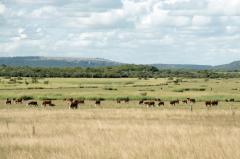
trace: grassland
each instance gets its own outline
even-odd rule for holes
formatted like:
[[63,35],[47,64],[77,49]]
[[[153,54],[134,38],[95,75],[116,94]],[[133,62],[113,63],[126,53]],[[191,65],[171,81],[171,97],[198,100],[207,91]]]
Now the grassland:
[[[166,79],[151,79],[147,80],[131,79],[61,79],[57,78],[47,79],[40,79],[37,84],[31,83],[31,78],[24,78],[13,83],[9,83],[9,79],[1,78],[0,87],[0,127],[0,159],[74,159],[76,158],[85,159],[157,159],[161,158],[168,159],[240,159],[240,110],[239,79],[181,79],[182,82],[173,82],[177,79],[172,80]],[[57,99],[53,101],[57,106],[52,108],[34,107],[29,107],[24,104],[5,105],[3,99],[16,97],[31,96],[39,101],[44,98],[50,98]],[[89,100],[77,110],[69,110],[67,103],[62,100],[67,97],[93,99],[99,97],[109,99],[104,101],[100,107],[94,107],[94,101]],[[158,97],[166,101],[166,105],[162,107],[148,108],[138,105],[138,99],[147,97],[152,98]],[[175,99],[182,99],[187,97],[196,98],[198,102],[193,105],[193,111],[190,110],[190,105],[181,104],[174,107],[169,105],[168,100]],[[204,101],[210,99],[215,99],[222,100],[218,106],[207,109],[204,105]],[[113,100],[119,97],[129,97],[137,100],[132,100],[128,103],[118,104]],[[230,103],[224,102],[224,99],[234,98],[238,102]]]
[[157,159],[161,158],[168,159],[240,159],[240,154],[239,148],[240,146],[240,116],[237,110],[234,116],[231,111],[223,110],[212,110],[208,111],[202,110],[191,112],[187,110],[172,110],[150,109],[101,109],[58,110],[16,109],[5,109],[0,111],[0,159],[71,159],[75,158],[90,159],[147,159]]
[[[9,84],[9,79],[3,79],[2,77],[0,84],[0,98],[5,99],[8,97],[13,98],[11,97],[31,96],[37,99],[49,98],[58,99],[63,99],[67,97],[72,97],[77,98],[84,97],[87,99],[93,99],[97,97],[101,97],[112,100],[121,97],[129,97],[132,99],[138,99],[147,97],[152,98],[159,97],[165,100],[169,100],[178,98],[181,99],[189,97],[195,98],[199,101],[203,101],[211,99],[222,100],[229,98],[234,98],[240,101],[240,79],[208,79],[210,80],[202,79],[181,79],[181,82],[175,83],[174,80],[164,79],[151,79],[147,80],[131,79],[66,79],[57,78],[45,79],[40,79],[38,83],[31,83],[31,78],[25,78],[20,80],[13,84]],[[44,84],[44,81],[48,81],[48,84]],[[29,84],[27,86],[25,83],[26,80]]]

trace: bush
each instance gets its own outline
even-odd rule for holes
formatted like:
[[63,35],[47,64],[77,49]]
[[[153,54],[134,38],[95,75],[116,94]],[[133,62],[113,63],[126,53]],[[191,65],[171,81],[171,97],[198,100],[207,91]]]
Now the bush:
[[34,99],[33,96],[23,96],[19,97],[22,98],[24,100],[30,100]]

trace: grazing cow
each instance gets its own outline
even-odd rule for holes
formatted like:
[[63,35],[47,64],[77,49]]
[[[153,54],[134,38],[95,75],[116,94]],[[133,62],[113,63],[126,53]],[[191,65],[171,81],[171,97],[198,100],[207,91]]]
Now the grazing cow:
[[15,99],[15,104],[22,104],[23,103],[23,99],[21,98],[17,99]]
[[27,104],[27,106],[38,106],[38,102],[36,101],[29,101]]
[[158,106],[164,106],[165,103],[162,101],[158,103]]
[[205,103],[206,107],[209,106],[213,105],[212,104],[212,102],[210,101],[206,101]]
[[46,107],[48,104],[50,106],[52,103],[52,101],[50,100],[45,100],[42,102],[42,106]]
[[145,101],[144,104],[145,105],[148,107],[154,106],[153,107],[155,106],[155,102],[153,101]]
[[235,102],[235,99],[233,98],[228,101],[232,102]]
[[174,101],[176,102],[174,103],[179,104],[180,102],[180,100],[178,99]]
[[100,106],[101,104],[101,100],[96,100],[95,102],[95,106]]
[[183,105],[184,104],[188,104],[188,100],[182,100]]
[[225,99],[225,102],[229,102],[229,100],[227,99]]
[[216,100],[214,101],[206,101],[205,104],[207,106],[218,106],[219,102]]
[[174,101],[170,101],[170,105],[175,106],[176,103],[175,99]]
[[211,104],[213,106],[218,106],[218,101],[212,101]]
[[180,102],[177,98],[177,100],[170,101],[170,103],[172,106],[176,106],[175,105],[180,103]]
[[140,100],[139,102],[139,106],[140,105],[144,104],[144,100]]
[[190,101],[189,99],[190,103],[196,103],[196,99],[190,99]]
[[126,103],[129,103],[130,99],[128,98],[124,99],[125,104]]
[[143,103],[149,107],[153,106],[154,107],[155,106],[155,102],[153,101],[148,101]]
[[69,106],[69,109],[78,109],[78,106],[79,104],[77,100],[74,100],[73,102],[72,100]]
[[6,102],[4,103],[7,105],[11,105],[12,103],[11,99],[7,98]]

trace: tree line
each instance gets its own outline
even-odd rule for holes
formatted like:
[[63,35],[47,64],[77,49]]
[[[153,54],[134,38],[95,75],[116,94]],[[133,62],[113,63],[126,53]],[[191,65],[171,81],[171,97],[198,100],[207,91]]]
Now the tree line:
[[76,67],[56,68],[30,67],[26,66],[20,67],[1,65],[0,68],[0,76],[3,77],[42,77],[46,78],[50,77],[73,78],[139,78],[143,79],[150,78],[159,78],[174,77],[197,78],[240,78],[240,72],[222,72],[210,70],[195,71],[193,70],[170,70],[168,69],[164,70],[160,70],[154,66],[140,65],[128,65],[112,66],[102,67],[88,68]]

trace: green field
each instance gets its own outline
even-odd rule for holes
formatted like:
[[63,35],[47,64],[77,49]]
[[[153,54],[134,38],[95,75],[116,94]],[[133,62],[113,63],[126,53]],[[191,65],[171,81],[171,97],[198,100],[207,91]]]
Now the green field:
[[[172,80],[166,79],[153,79],[143,80],[127,78],[128,79],[79,79],[75,78],[73,79],[65,78],[67,79],[61,78],[39,79],[37,83],[31,83],[31,78],[24,78],[20,80],[16,80],[15,83],[11,83],[8,79],[1,78],[0,87],[0,99],[15,98],[23,96],[30,96],[36,99],[42,99],[46,98],[57,99],[62,99],[70,97],[77,98],[83,97],[87,99],[104,98],[104,99],[113,100],[120,97],[129,97],[130,99],[153,98],[157,97],[168,101],[172,99],[184,99],[188,97],[195,98],[199,101],[211,100],[224,100],[229,98],[233,98],[240,101],[240,80],[238,79],[180,79],[178,83],[173,82],[177,79]],[[46,80],[49,84],[43,84]],[[27,80],[27,84],[25,84]]]

